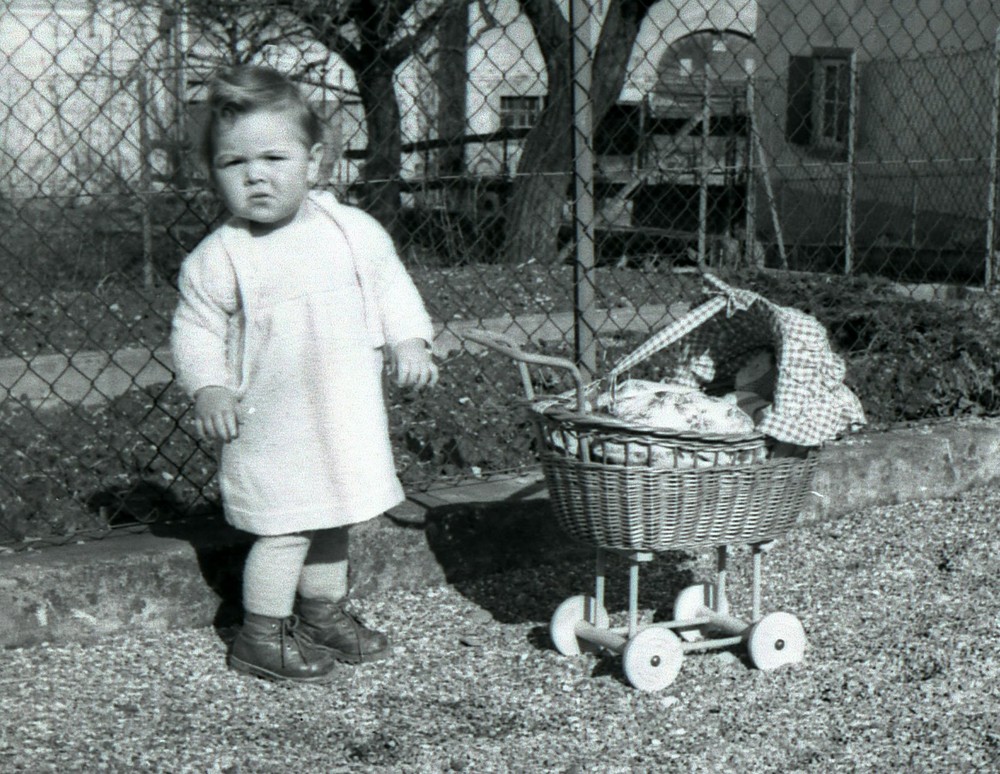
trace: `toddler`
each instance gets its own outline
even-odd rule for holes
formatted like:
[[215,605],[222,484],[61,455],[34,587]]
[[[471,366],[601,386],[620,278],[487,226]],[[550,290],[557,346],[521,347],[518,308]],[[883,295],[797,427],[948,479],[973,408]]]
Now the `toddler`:
[[439,375],[430,355],[431,320],[386,231],[361,210],[339,203],[332,194],[312,192],[322,157],[321,125],[292,82],[268,67],[240,67],[223,72],[213,83],[202,149],[214,185],[232,218],[203,240],[182,264],[171,343],[178,380],[194,401],[195,430],[206,440],[222,442],[219,475],[225,515],[230,525],[256,535],[243,574],[244,623],[228,655],[232,669],[269,679],[314,682],[328,678],[339,660],[358,664],[387,654],[388,637],[364,626],[345,606],[348,589],[348,527],[376,517],[405,498],[393,464],[382,384],[384,349],[399,386],[434,386]]

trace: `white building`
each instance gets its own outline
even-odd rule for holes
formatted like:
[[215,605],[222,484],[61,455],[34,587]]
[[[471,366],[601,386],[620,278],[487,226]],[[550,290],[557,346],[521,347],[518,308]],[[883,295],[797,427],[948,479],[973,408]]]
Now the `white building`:
[[[197,102],[209,43],[197,39],[185,21],[154,6],[89,0],[11,0],[0,22],[0,183],[7,195],[100,193],[116,186],[131,189],[157,185],[172,173],[168,148],[188,131],[189,103]],[[470,39],[467,55],[468,85],[466,100],[467,134],[489,134],[505,127],[527,127],[542,106],[547,89],[545,70],[531,27],[511,0],[491,4],[492,19],[484,18],[479,3],[470,4]],[[700,30],[735,30],[752,36],[756,23],[756,5],[749,0],[665,0],[652,10],[638,38],[622,97],[625,102],[639,102],[655,88],[659,64],[675,41]],[[363,118],[356,96],[353,72],[314,43],[267,50],[266,60],[294,72],[306,60],[316,65],[310,73],[327,87],[313,86],[309,96],[329,119],[332,151],[328,166],[332,181],[343,185],[358,177],[357,151],[366,146]],[[426,140],[433,132],[434,83],[425,67],[413,58],[396,73],[404,144]],[[514,171],[517,161],[517,143],[503,148],[482,146],[467,155],[469,170],[483,175]],[[425,164],[419,151],[402,158],[404,176],[422,176]]]

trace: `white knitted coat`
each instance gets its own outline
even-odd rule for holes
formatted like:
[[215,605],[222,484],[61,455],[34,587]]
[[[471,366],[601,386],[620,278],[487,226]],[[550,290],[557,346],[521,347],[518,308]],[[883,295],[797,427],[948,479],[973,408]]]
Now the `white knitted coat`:
[[172,349],[178,380],[190,395],[211,384],[231,387],[239,397],[240,436],[221,451],[220,480],[227,520],[236,527],[257,534],[280,534],[346,525],[370,519],[399,503],[404,496],[393,465],[382,387],[382,347],[416,337],[430,342],[434,333],[420,296],[397,256],[390,236],[362,210],[338,203],[331,194],[310,194],[304,220],[265,238],[253,237],[246,223],[235,218],[202,241],[183,264],[179,280],[180,300],[173,320]]

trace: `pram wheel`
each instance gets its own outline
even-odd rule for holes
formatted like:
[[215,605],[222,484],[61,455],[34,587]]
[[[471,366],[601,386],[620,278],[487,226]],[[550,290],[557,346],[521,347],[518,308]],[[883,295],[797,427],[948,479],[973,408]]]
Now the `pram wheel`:
[[803,625],[794,615],[784,612],[776,612],[764,616],[753,627],[747,642],[748,653],[754,665],[759,669],[767,671],[775,669],[786,664],[798,663],[803,660],[806,641]]
[[639,690],[654,692],[662,689],[674,682],[680,670],[683,660],[683,650],[679,638],[669,629],[653,626],[639,632],[626,643],[622,655],[624,673],[631,684]]
[[[581,642],[576,633],[577,622],[588,622],[600,629],[607,629],[610,623],[608,613],[602,605],[598,606],[595,598],[578,595],[567,599],[558,606],[550,622],[550,637],[557,651],[563,655],[570,656],[580,655],[582,651],[595,652],[601,647],[585,641]],[[595,617],[591,619],[591,611],[595,611]]]
[[[701,583],[684,588],[677,596],[674,604],[673,613],[674,621],[686,621],[700,617],[704,608],[713,609],[715,597],[715,585],[711,583]],[[690,642],[702,639],[702,632],[700,628],[692,628],[688,629],[678,629],[677,633],[683,640]]]

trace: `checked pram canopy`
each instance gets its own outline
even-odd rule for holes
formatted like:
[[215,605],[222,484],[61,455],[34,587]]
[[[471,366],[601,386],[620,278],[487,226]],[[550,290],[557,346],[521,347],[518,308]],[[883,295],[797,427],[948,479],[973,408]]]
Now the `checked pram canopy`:
[[[755,292],[731,287],[707,274],[706,279],[714,286],[708,293],[717,301],[724,298],[725,306],[721,311],[709,304],[700,306],[687,319],[695,328],[679,341],[679,362],[674,381],[702,388],[710,384],[728,381],[753,357],[763,350],[772,351],[777,373],[771,405],[763,410],[757,423],[756,431],[782,442],[804,446],[817,446],[865,423],[864,411],[858,398],[844,383],[846,368],[843,360],[831,349],[826,328],[813,317],[796,309],[777,305]],[[704,321],[697,320],[699,309],[703,309]]]

